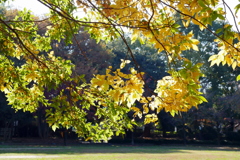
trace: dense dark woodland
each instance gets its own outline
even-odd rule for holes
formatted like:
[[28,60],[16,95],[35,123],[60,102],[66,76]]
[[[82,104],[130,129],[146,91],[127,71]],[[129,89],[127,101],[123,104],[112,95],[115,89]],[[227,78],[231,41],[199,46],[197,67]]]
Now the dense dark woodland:
[[[187,29],[182,28],[182,32],[187,33],[194,29],[194,36],[200,40],[199,51],[192,51],[196,54],[184,51],[184,57],[190,59],[195,63],[199,63],[204,62],[202,69],[205,75],[201,80],[203,88],[202,89],[209,102],[201,104],[198,109],[192,108],[187,112],[174,117],[162,110],[158,115],[159,121],[158,125],[151,124],[143,125],[142,119],[138,119],[139,127],[135,127],[133,131],[126,131],[126,135],[121,135],[118,137],[114,137],[108,142],[113,143],[151,143],[155,144],[172,143],[197,143],[220,144],[240,144],[240,135],[239,84],[234,79],[240,72],[237,68],[233,73],[231,68],[227,66],[218,66],[209,67],[208,58],[214,53],[218,52],[213,41],[214,37],[205,31],[200,31],[197,26],[193,25]],[[40,106],[36,112],[32,113],[19,111],[15,112],[8,103],[4,94],[1,91],[0,96],[0,141],[4,142],[60,144],[64,139],[64,143],[77,143],[84,142],[84,140],[78,138],[73,129],[57,129],[54,133],[46,122],[44,107]],[[94,74],[102,74],[108,66],[112,66],[117,69],[120,64],[120,59],[131,59],[127,53],[127,49],[122,48],[123,42],[119,39],[106,43],[102,41],[97,44],[95,40],[91,39],[89,34],[82,29],[76,37],[79,43],[65,46],[64,42],[56,42],[52,44],[53,49],[56,55],[72,61],[76,66],[74,72],[77,75],[85,74],[86,81],[90,80]],[[147,73],[144,77],[147,83],[146,90],[156,85],[157,80],[169,74],[166,71],[168,66],[164,60],[151,45],[142,45],[138,40],[131,44],[129,38],[128,40],[131,48],[137,61],[141,71]],[[1,12],[6,14],[10,19],[16,14],[17,10],[11,9],[7,9],[2,6]],[[88,112],[89,122],[93,118],[94,108]],[[217,28],[222,25],[220,21],[212,24],[212,29]],[[40,27],[39,33],[45,34],[44,27]],[[37,25],[43,26],[50,22],[44,21]],[[87,52],[87,59],[80,53],[82,52]],[[125,68],[125,72],[129,73],[130,64],[129,68]],[[80,44],[82,49],[80,52],[77,46]],[[49,95],[54,94],[54,91],[49,91]],[[136,106],[142,109],[140,105],[136,104]],[[16,63],[24,63],[16,60]],[[204,52],[209,54],[200,54]]]

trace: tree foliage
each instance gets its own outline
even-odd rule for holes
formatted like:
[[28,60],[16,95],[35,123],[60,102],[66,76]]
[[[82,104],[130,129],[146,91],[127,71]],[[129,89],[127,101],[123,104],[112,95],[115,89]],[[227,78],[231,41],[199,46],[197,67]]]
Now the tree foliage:
[[[130,111],[134,111],[136,116],[140,117],[145,114],[145,123],[157,121],[157,116],[148,110],[158,111],[164,109],[174,115],[181,111],[186,111],[206,101],[199,91],[201,87],[199,79],[203,75],[200,70],[201,64],[194,64],[189,60],[182,57],[182,52],[187,50],[198,51],[199,40],[193,37],[193,32],[184,33],[180,29],[179,20],[186,28],[192,23],[198,25],[201,30],[208,30],[215,38],[219,52],[210,57],[211,65],[227,64],[234,69],[240,66],[239,59],[239,33],[232,30],[232,26],[227,24],[216,30],[211,30],[210,26],[216,19],[225,20],[225,8],[218,7],[221,2],[217,0],[184,0],[180,1],[172,0],[108,0],[104,1],[96,0],[79,0],[75,1],[65,0],[38,0],[51,10],[47,18],[49,22],[45,34],[39,34],[39,27],[37,23],[43,20],[36,20],[29,10],[20,11],[16,17],[8,20],[4,14],[0,14],[0,41],[1,45],[0,54],[0,88],[6,95],[10,104],[14,109],[34,112],[40,104],[47,107],[46,115],[48,123],[55,129],[61,126],[75,128],[78,134],[95,140],[106,139],[116,133],[122,133],[125,128],[131,128],[134,123],[126,114]],[[130,61],[123,58],[119,69],[114,70],[110,67],[106,70],[106,74],[94,76],[89,83],[85,83],[82,76],[73,76],[72,71],[74,65],[68,60],[55,56],[51,44],[55,41],[63,41],[67,45],[77,42],[76,35],[82,27],[98,42],[101,40],[110,41],[118,37],[122,39],[135,67],[130,69],[129,74],[121,71]],[[159,80],[151,96],[144,96],[144,74],[140,71],[133,53],[126,39],[127,34],[131,34],[131,41],[134,42],[138,39],[141,43],[153,44],[158,53],[165,56],[166,61],[168,61],[169,75]],[[86,117],[91,105],[96,108],[95,116],[99,117],[92,121],[88,121]],[[53,95],[47,98],[44,94],[46,90],[56,89],[61,88]],[[78,9],[86,14],[83,18],[79,18],[74,14]],[[143,105],[144,113],[134,106],[137,100]],[[175,67],[176,61],[182,61],[183,66],[179,69]],[[235,9],[238,14],[239,4]],[[15,63],[19,60],[25,63]],[[223,1],[224,6],[228,5]]]
[[81,29],[78,34],[76,34],[74,38],[73,43],[66,46],[66,45],[63,41],[59,42],[55,42],[52,46],[54,52],[56,56],[61,57],[65,59],[71,60],[71,61],[75,66],[74,70],[74,74],[81,75],[85,74],[85,79],[89,82],[91,78],[92,78],[94,74],[104,74],[106,69],[111,63],[112,59],[114,55],[110,50],[106,48],[106,45],[102,42],[98,43],[93,39],[91,39],[89,34]]

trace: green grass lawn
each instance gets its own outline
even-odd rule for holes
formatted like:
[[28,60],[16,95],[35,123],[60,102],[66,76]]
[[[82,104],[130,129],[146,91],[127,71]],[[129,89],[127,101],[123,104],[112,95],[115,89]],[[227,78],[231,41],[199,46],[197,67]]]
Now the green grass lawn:
[[228,147],[216,147],[194,146],[156,146],[143,146],[113,145],[92,145],[88,145],[70,146],[62,147],[64,146],[33,146],[29,145],[21,146],[14,146],[0,145],[0,160],[2,159],[6,160],[9,159],[13,160],[25,159],[29,160],[33,159],[50,160],[66,160],[70,159],[93,160],[154,160],[158,159],[163,160],[240,160],[240,148]]

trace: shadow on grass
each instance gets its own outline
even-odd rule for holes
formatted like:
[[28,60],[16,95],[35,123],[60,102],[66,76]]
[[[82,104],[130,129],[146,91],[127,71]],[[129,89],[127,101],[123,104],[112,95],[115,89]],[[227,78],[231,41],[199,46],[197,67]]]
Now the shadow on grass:
[[237,151],[235,152],[240,151],[240,147],[225,147],[203,146],[190,146],[174,145],[168,146],[158,145],[140,145],[142,146],[134,145],[121,145],[101,144],[81,144],[78,146],[55,146],[33,145],[0,145],[0,155],[3,154],[19,154],[17,153],[26,154],[60,154],[58,155],[65,154],[84,154],[103,153],[101,154],[107,153],[105,154],[114,153],[129,153],[154,154],[160,154],[181,153],[187,153],[193,151]]

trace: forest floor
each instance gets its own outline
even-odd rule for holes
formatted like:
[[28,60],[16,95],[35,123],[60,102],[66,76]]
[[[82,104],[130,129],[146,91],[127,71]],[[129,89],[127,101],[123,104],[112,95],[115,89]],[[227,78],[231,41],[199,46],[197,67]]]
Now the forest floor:
[[59,160],[71,159],[92,160],[151,160],[186,160],[184,159],[193,160],[208,160],[212,159],[217,160],[240,160],[240,147],[218,146],[214,146],[178,145],[130,145],[96,144],[84,144],[72,146],[60,146],[38,145],[10,145],[2,144],[0,147],[0,159],[9,160],[7,159],[21,160],[25,159],[30,160],[34,159],[35,160],[39,159],[44,160],[52,160],[50,159]]
[[[1,138],[0,136],[0,144],[9,145],[51,145],[59,145],[57,146],[65,145],[64,140],[63,138],[58,138],[54,137],[48,138],[38,138],[34,137],[28,138],[12,138],[9,140],[3,140],[2,136]],[[67,139],[66,141],[66,145],[77,145],[83,142],[81,140],[76,138],[77,139]]]
[[[125,145],[129,145],[133,144],[131,139],[116,138],[113,139],[108,142],[100,141],[102,142],[85,141],[80,138],[67,138],[65,141],[64,138],[58,137],[40,138],[36,137],[20,138],[16,137],[12,138],[9,140],[4,140],[3,137],[0,137],[0,145],[37,145],[58,146],[73,146],[83,144],[104,144],[109,145],[114,144]],[[217,145],[217,141],[207,141],[191,140],[187,140],[186,144],[185,144],[183,140],[178,138],[149,138],[144,137],[140,138],[135,138],[134,140],[134,144],[139,145],[144,145],[142,146],[149,145],[187,145],[206,146],[223,146],[221,147],[227,146],[225,147],[231,146],[235,147],[236,146],[240,147],[240,142],[234,142],[220,141],[221,145]]]

